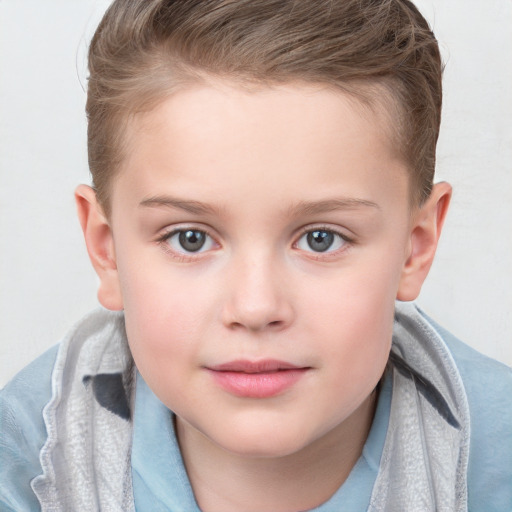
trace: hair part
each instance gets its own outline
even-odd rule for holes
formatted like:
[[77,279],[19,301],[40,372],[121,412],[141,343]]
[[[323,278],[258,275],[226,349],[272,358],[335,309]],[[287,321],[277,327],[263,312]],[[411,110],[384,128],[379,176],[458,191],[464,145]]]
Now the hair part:
[[373,108],[384,107],[390,121],[391,136],[410,170],[411,201],[419,205],[431,194],[435,165],[435,153],[440,123],[442,96],[441,78],[442,66],[438,44],[426,21],[409,0],[318,0],[314,2],[296,0],[115,0],[102,19],[89,48],[89,75],[87,106],[89,164],[98,199],[106,214],[110,214],[110,188],[127,151],[126,128],[132,116],[150,109],[175,91],[188,85],[207,82],[209,77],[225,79],[240,85],[272,86],[292,82],[325,84],[352,95]]

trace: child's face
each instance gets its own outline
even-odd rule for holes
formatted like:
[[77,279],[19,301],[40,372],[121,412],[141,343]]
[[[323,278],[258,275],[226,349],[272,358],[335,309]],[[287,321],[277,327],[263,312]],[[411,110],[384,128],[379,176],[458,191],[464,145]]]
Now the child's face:
[[192,426],[221,447],[240,454],[275,456],[295,453],[338,427],[365,403],[384,372],[391,343],[394,303],[410,248],[410,218],[408,180],[405,165],[394,155],[384,121],[342,93],[304,86],[284,86],[250,92],[226,85],[192,88],[175,94],[149,113],[136,117],[129,129],[129,155],[113,185],[111,222],[120,288],[119,306],[125,309],[128,338],[138,369],[158,397],[177,414],[182,430]]

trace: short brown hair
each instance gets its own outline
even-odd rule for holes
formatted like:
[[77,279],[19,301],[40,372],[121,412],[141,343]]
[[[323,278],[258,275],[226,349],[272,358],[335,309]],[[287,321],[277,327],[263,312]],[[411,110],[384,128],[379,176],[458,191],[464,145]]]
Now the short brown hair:
[[410,167],[413,201],[420,204],[431,193],[435,164],[435,152],[440,122],[442,95],[441,81],[442,65],[437,41],[424,18],[409,0],[115,0],[104,16],[92,40],[89,51],[89,77],[87,107],[89,164],[99,201],[109,215],[109,188],[123,158],[124,127],[129,116],[154,105],[180,86],[213,75],[236,81],[264,84],[276,84],[294,81],[327,84],[362,97],[371,102],[376,90],[385,91],[388,111],[397,111],[394,117],[400,153]]

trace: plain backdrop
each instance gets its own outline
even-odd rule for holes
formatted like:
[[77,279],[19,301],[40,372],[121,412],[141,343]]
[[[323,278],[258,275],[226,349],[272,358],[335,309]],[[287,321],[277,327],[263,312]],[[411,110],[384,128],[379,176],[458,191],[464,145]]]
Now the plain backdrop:
[[[86,123],[84,114],[86,79],[86,49],[90,38],[109,1],[100,0],[0,0],[0,386],[36,356],[57,342],[84,313],[96,306],[96,277],[89,263],[74,209],[73,192],[77,183],[89,183],[86,155]],[[508,0],[420,0],[417,4],[435,29],[446,64],[444,111],[438,153],[438,180],[447,180],[454,186],[454,198],[436,260],[418,302],[430,315],[474,348],[512,365],[512,31],[512,2]]]

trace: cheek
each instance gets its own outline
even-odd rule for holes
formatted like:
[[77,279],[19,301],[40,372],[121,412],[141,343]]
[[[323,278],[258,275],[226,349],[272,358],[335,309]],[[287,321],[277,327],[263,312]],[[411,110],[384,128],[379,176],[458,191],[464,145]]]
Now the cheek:
[[168,262],[163,254],[159,254],[159,249],[134,252],[118,261],[118,268],[127,323],[133,331],[143,335],[157,348],[164,349],[173,338],[179,333],[185,338],[193,333],[187,331],[196,326],[199,313],[204,307],[205,297],[197,287],[197,282],[194,278]]
[[382,320],[393,316],[394,304],[399,282],[401,266],[397,258],[380,255],[361,258],[359,262],[326,275],[321,281],[314,275],[304,280],[297,296],[307,300],[304,310],[311,310],[315,317],[323,318],[325,326],[332,326],[336,329],[344,325],[358,326],[362,329],[378,329]]
[[[336,361],[332,368],[339,375],[333,374],[332,378],[339,380],[341,384],[355,387],[359,382],[363,393],[370,391],[380,378],[388,359],[392,336],[395,299],[399,273],[397,264],[382,258],[374,261],[368,260],[367,264],[342,270],[330,279],[312,296],[303,310],[310,310],[309,323],[303,323],[303,329],[311,329],[309,336],[314,339],[316,329],[316,337],[326,360]],[[396,268],[396,272],[389,272],[389,268]],[[304,289],[300,296],[307,296]]]
[[146,263],[143,258],[130,258],[117,263],[121,279],[127,336],[135,362],[140,372],[149,385],[157,392],[165,385],[168,390],[170,381],[181,377],[180,370],[192,361],[197,350],[204,324],[203,320],[208,316],[205,300],[189,282],[178,275],[169,275],[169,266],[155,264],[155,260]]

